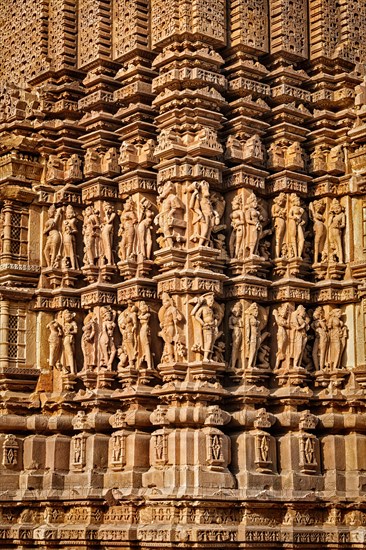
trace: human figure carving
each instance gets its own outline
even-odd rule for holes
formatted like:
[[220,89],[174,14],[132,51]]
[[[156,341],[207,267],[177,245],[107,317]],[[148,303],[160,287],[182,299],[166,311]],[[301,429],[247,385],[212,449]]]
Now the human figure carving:
[[338,308],[334,308],[329,314],[327,325],[329,337],[329,344],[327,362],[330,370],[336,370],[340,368],[343,354],[345,349],[348,336],[348,330],[341,318],[342,314],[342,310]]
[[200,340],[193,346],[193,351],[200,351],[203,355],[203,361],[211,361],[214,350],[215,343],[222,333],[219,331],[219,327],[222,321],[224,314],[224,306],[216,303],[214,297],[214,293],[207,293],[198,299],[192,311],[192,317],[196,320],[198,325],[200,328]]
[[146,198],[142,202],[142,210],[137,228],[137,251],[138,255],[142,257],[142,259],[147,260],[151,259],[153,239],[152,238],[152,229],[154,222],[154,217],[155,217],[152,205]]
[[116,355],[117,350],[114,339],[114,334],[116,326],[115,320],[116,316],[116,312],[109,306],[106,307],[102,308],[101,312],[101,316],[102,320],[99,340],[99,344],[101,359],[101,366],[105,367],[109,370],[113,370],[112,369],[113,362]]
[[319,306],[321,307],[316,308],[313,314],[313,320],[312,327],[315,333],[315,338],[312,355],[316,372],[324,369],[326,364],[326,360],[329,343],[328,329],[325,317],[325,313],[323,307]]
[[99,213],[95,211],[93,206],[87,206],[83,213],[84,222],[83,220],[84,253],[84,264],[89,265],[95,265],[100,255],[100,224]]
[[304,227],[306,222],[305,217],[305,210],[301,206],[300,198],[295,194],[291,194],[290,199],[290,207],[288,217],[288,246],[290,257],[301,258],[304,250],[305,236]]
[[50,332],[48,340],[49,344],[49,354],[48,363],[51,368],[55,368],[60,369],[62,365],[61,364],[62,343],[63,335],[63,330],[62,326],[57,319],[54,319],[47,324],[47,327]]
[[230,329],[232,333],[232,346],[230,363],[230,367],[234,369],[240,366],[242,349],[243,343],[243,332],[244,324],[242,316],[242,305],[240,302],[236,302],[232,308],[228,323]]
[[130,260],[134,258],[136,254],[136,226],[138,221],[136,211],[136,204],[130,196],[125,202],[123,210],[119,212],[120,216],[120,225],[118,234],[121,238],[119,249],[119,256],[122,261]]
[[138,317],[140,324],[139,337],[141,349],[141,353],[140,364],[141,366],[145,361],[148,370],[153,369],[153,358],[151,348],[151,337],[150,322],[151,314],[148,305],[143,300],[139,305]]
[[181,355],[180,350],[181,343],[179,333],[178,324],[185,319],[175,305],[173,300],[165,291],[162,295],[162,305],[159,311],[158,316],[161,329],[159,335],[164,341],[164,348],[162,356],[162,362],[166,362],[170,363],[178,360],[179,356]]
[[285,361],[289,343],[289,337],[288,333],[289,325],[289,305],[285,303],[281,304],[279,308],[274,310],[273,313],[277,326],[277,350],[276,359],[275,370],[279,369],[283,362]]
[[194,182],[187,188],[191,195],[189,206],[193,213],[192,223],[193,227],[193,233],[191,240],[198,243],[198,246],[209,246],[210,242],[211,232],[215,224],[219,222],[217,214],[214,210],[210,198],[209,182],[203,181],[201,182]]
[[104,201],[103,206],[104,220],[101,226],[101,236],[102,254],[108,266],[114,264],[112,251],[113,247],[113,242],[114,222],[116,215],[114,208],[110,203]]
[[63,341],[64,363],[64,367],[66,372],[74,375],[76,374],[75,351],[75,336],[77,333],[77,325],[74,319],[76,315],[74,312],[70,312],[69,310],[65,310],[63,314]]
[[75,212],[72,206],[68,205],[66,208],[65,217],[62,224],[62,235],[64,258],[66,265],[72,269],[78,269],[79,267],[76,249],[76,235],[78,231],[77,226],[77,221]]
[[49,268],[58,268],[61,257],[61,247],[62,239],[59,225],[61,214],[61,208],[57,209],[54,205],[51,205],[48,211],[48,219],[43,233],[46,235],[46,241],[44,249],[44,254],[46,262],[46,266]]
[[73,154],[67,159],[65,167],[65,179],[68,180],[77,181],[81,180],[83,176],[81,167],[82,165],[80,158],[77,154]]
[[326,226],[324,222],[324,215],[326,206],[323,200],[315,201],[310,204],[310,214],[313,220],[314,240],[314,262],[315,264],[326,259],[325,243],[326,241],[327,231]]
[[246,228],[245,237],[245,251],[249,251],[248,252],[249,257],[253,256],[258,255],[258,250],[259,242],[262,232],[262,222],[263,218],[260,211],[258,207],[258,202],[257,198],[254,193],[252,193],[248,198],[244,213],[245,219]]
[[119,314],[118,320],[118,324],[123,340],[123,348],[127,354],[128,366],[134,368],[136,363],[137,355],[137,342],[138,316],[138,309],[133,301],[129,301],[126,309]]
[[331,254],[330,256],[332,261],[342,263],[344,262],[343,247],[342,239],[343,235],[346,225],[346,217],[343,208],[337,199],[333,199],[329,210],[328,225],[329,232],[328,236],[329,240],[329,245]]
[[236,195],[232,201],[232,213],[230,214],[232,230],[229,243],[229,250],[231,258],[241,260],[243,259],[244,251],[245,223],[245,216],[243,208],[242,199],[241,195]]
[[286,230],[286,224],[287,214],[286,203],[287,201],[285,193],[280,193],[280,195],[273,200],[272,211],[271,210],[274,225],[275,233],[275,257],[279,258],[282,256],[284,241]]
[[84,321],[83,332],[81,340],[81,346],[84,358],[84,369],[89,370],[93,369],[97,363],[97,352],[98,330],[98,326],[96,316],[94,312],[89,312]]
[[184,242],[185,238],[179,231],[182,227],[183,217],[185,208],[183,203],[175,192],[174,185],[172,182],[167,182],[164,186],[158,198],[159,212],[155,219],[155,223],[160,226],[158,232],[163,235],[157,240],[162,247],[174,247],[178,243]]
[[307,341],[307,333],[309,329],[309,322],[310,320],[303,305],[299,305],[295,311],[290,315],[290,358],[293,362],[292,364],[293,368],[300,368]]

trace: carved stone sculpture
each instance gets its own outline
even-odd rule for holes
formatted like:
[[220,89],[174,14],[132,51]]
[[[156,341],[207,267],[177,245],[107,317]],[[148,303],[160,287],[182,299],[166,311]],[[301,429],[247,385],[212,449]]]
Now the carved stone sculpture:
[[101,228],[99,213],[91,206],[87,206],[84,211],[83,214],[84,219],[83,224],[84,250],[84,265],[96,265],[100,255],[100,226]]
[[123,349],[126,353],[129,367],[134,368],[136,363],[137,355],[137,340],[138,318],[138,309],[131,300],[130,302],[129,300],[127,309],[120,313],[118,319],[118,325],[122,335]]
[[59,226],[61,215],[61,209],[56,209],[55,205],[51,205],[48,211],[48,219],[46,222],[44,232],[43,232],[46,237],[46,241],[44,249],[44,254],[46,262],[46,266],[49,268],[58,268],[61,260],[61,248],[62,238]]
[[283,254],[283,250],[284,240],[286,232],[287,223],[286,222],[287,218],[286,197],[285,193],[280,193],[280,195],[273,200],[272,211],[272,216],[275,233],[275,257],[280,258]]
[[162,362],[171,363],[179,360],[183,356],[182,349],[182,343],[179,332],[178,324],[184,320],[182,313],[177,308],[173,300],[168,294],[164,292],[161,297],[162,301],[162,306],[159,311],[158,316],[161,330],[159,333],[164,342],[164,347],[162,357]]
[[313,355],[312,353],[315,368],[317,371],[325,369],[328,348],[329,346],[329,340],[328,329],[325,317],[325,313],[323,307],[319,306],[315,311],[314,310],[312,327],[315,333],[315,339],[313,349]]
[[262,234],[262,223],[261,223],[263,219],[260,211],[258,207],[258,202],[256,197],[253,192],[248,198],[245,207],[244,215],[245,217],[245,250],[249,257],[258,255],[258,251],[259,241]]
[[142,301],[139,305],[138,319],[140,324],[139,337],[140,344],[141,350],[141,357],[139,363],[141,365],[146,364],[147,369],[152,370],[153,368],[153,357],[151,347],[151,337],[150,322],[151,314],[148,306],[146,302]]
[[104,258],[107,265],[114,265],[113,254],[113,243],[114,221],[116,214],[112,205],[107,202],[103,202],[103,209],[104,219],[101,228],[101,244],[102,254]]
[[118,252],[119,256],[122,261],[133,259],[136,254],[136,229],[137,223],[136,204],[130,196],[124,204],[123,211],[119,212],[120,216],[120,225],[118,234],[121,239]]
[[346,217],[343,208],[337,199],[334,199],[331,204],[328,216],[328,233],[330,252],[331,260],[335,262],[344,263],[343,243],[342,239],[346,224]]
[[102,308],[101,315],[102,322],[101,323],[99,340],[100,358],[100,365],[108,370],[112,370],[113,362],[117,352],[117,349],[115,343],[114,336],[116,325],[115,321],[116,313],[110,306]]
[[310,213],[312,217],[313,221],[314,239],[314,263],[318,263],[320,261],[324,261],[326,258],[325,244],[326,242],[327,230],[326,226],[324,222],[325,204],[322,200],[314,201],[310,206]]
[[229,245],[229,250],[231,258],[235,259],[242,260],[244,256],[244,249],[245,227],[245,214],[243,210],[243,204],[241,196],[237,195],[233,198],[232,205],[232,212],[230,216],[232,229]]
[[161,247],[173,247],[177,244],[184,242],[185,238],[182,229],[186,227],[183,218],[185,208],[183,203],[176,193],[174,188],[174,184],[167,182],[164,186],[158,198],[159,212],[155,219],[155,222],[159,227],[158,233],[162,234],[158,241]]
[[327,325],[329,337],[329,346],[328,350],[327,363],[331,371],[332,370],[336,370],[340,368],[343,354],[344,353],[348,336],[348,330],[344,323],[341,319],[342,313],[341,309],[335,307],[329,314],[327,322]]
[[191,186],[187,189],[190,194],[190,198],[189,207],[193,213],[192,224],[193,232],[191,240],[199,246],[209,246],[211,236],[211,232],[214,226],[217,216],[213,208],[210,198],[209,184],[204,181],[200,182],[193,182]]
[[224,306],[217,304],[212,293],[208,293],[197,300],[193,300],[196,302],[191,314],[197,323],[199,330],[197,341],[194,345],[193,350],[202,353],[204,362],[212,360],[214,349],[214,345],[222,333],[219,330],[224,314]]
[[65,218],[62,223],[62,231],[63,251],[64,261],[67,267],[69,267],[72,269],[78,269],[79,266],[78,261],[76,247],[76,236],[78,232],[76,215],[74,210],[72,206],[68,205],[65,212]]
[[142,202],[142,208],[137,227],[137,254],[144,260],[151,260],[153,241],[152,234],[152,230],[155,216],[153,208],[151,202],[147,200]]
[[81,339],[81,346],[84,358],[84,370],[92,370],[97,364],[98,325],[96,316],[94,312],[89,312],[85,318],[83,327],[82,331],[83,333]]
[[243,347],[243,332],[244,324],[242,316],[242,306],[240,302],[236,302],[231,310],[231,314],[229,318],[229,328],[232,333],[232,350],[231,354],[230,367],[233,369],[240,367],[242,349]]
[[305,216],[305,210],[301,206],[300,198],[295,194],[291,194],[287,228],[288,234],[288,251],[290,257],[301,258],[303,254],[305,239],[305,234],[304,227],[306,223]]
[[53,319],[50,323],[47,324],[47,328],[50,333],[48,338],[49,346],[49,354],[48,363],[50,368],[54,368],[61,369],[62,340],[63,338],[63,327],[57,319]]
[[78,330],[77,325],[75,319],[76,314],[66,309],[63,313],[63,321],[62,325],[63,331],[63,344],[64,364],[64,368],[65,372],[74,375],[76,374],[75,342],[75,336]]

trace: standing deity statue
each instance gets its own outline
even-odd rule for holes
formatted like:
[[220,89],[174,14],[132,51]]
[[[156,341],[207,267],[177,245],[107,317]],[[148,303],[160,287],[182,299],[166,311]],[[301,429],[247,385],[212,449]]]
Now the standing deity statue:
[[290,325],[289,322],[289,304],[285,303],[281,304],[279,308],[274,310],[273,313],[277,326],[277,350],[276,359],[275,370],[279,369],[286,358],[287,353],[289,344],[289,337],[288,330]]
[[46,241],[44,249],[44,254],[46,262],[46,266],[49,268],[58,268],[60,263],[62,238],[59,225],[61,214],[61,208],[57,209],[54,205],[51,205],[48,211],[48,219],[45,224],[44,235],[46,235]]
[[305,234],[304,227],[306,223],[305,214],[305,210],[301,206],[301,202],[299,197],[294,193],[290,195],[290,205],[288,217],[288,244],[289,256],[293,258],[301,258],[303,253],[305,241]]
[[324,222],[324,215],[326,207],[325,202],[321,200],[310,203],[310,210],[309,208],[310,215],[313,221],[314,241],[314,262],[316,265],[319,261],[323,262],[326,258],[326,254],[325,247],[327,232],[326,226]]
[[243,259],[244,251],[245,225],[245,216],[242,201],[242,196],[236,195],[232,201],[232,213],[230,214],[232,230],[229,243],[229,249],[230,257],[234,259],[241,260]]
[[329,314],[327,322],[327,325],[329,337],[329,346],[328,350],[327,363],[331,371],[332,370],[336,370],[340,368],[343,354],[345,349],[348,336],[348,329],[341,319],[342,313],[341,309],[335,307]]
[[137,254],[144,260],[151,260],[153,239],[152,238],[152,229],[154,222],[154,213],[152,203],[146,199],[144,199],[141,204],[142,206],[142,210],[137,227]]
[[76,249],[76,235],[78,232],[77,225],[77,221],[75,212],[72,206],[69,205],[66,207],[65,218],[62,224],[62,235],[63,247],[64,259],[66,266],[72,269],[79,269],[79,264]]
[[263,218],[260,210],[258,207],[258,201],[256,195],[253,193],[251,193],[247,200],[245,207],[244,213],[245,219],[245,251],[248,252],[249,257],[258,255],[258,251],[259,241],[262,234],[262,224]]
[[182,354],[182,343],[180,338],[178,324],[184,320],[184,317],[175,305],[173,300],[165,291],[162,295],[162,305],[159,311],[158,316],[161,329],[159,336],[164,340],[164,347],[162,357],[162,362],[166,362],[170,363],[178,360],[178,359]]
[[200,330],[199,339],[193,347],[193,351],[198,351],[203,354],[203,361],[205,362],[212,361],[215,343],[222,333],[219,331],[219,327],[222,321],[224,314],[224,306],[216,303],[214,297],[214,293],[208,293],[195,300],[196,304],[192,311],[192,317],[195,319]]
[[183,203],[175,192],[175,188],[173,182],[167,182],[164,186],[158,198],[159,212],[155,219],[155,222],[159,227],[158,233],[162,234],[158,241],[161,247],[173,247],[177,243],[184,242],[185,238],[181,233],[182,230],[185,226],[183,219],[185,207]]
[[92,370],[97,364],[97,352],[98,330],[97,318],[94,312],[89,312],[85,318],[84,323],[83,330],[82,328],[83,333],[81,339],[81,346],[84,358],[84,370]]
[[116,215],[114,208],[110,203],[104,201],[103,206],[104,220],[101,226],[101,241],[102,255],[104,258],[107,265],[113,265],[114,262],[113,257],[113,244],[114,222]]
[[148,306],[145,301],[141,301],[139,307],[138,317],[140,325],[139,337],[141,352],[140,365],[145,362],[148,370],[153,369],[153,358],[151,348],[151,337],[150,322],[151,314]]
[[275,233],[275,257],[280,258],[283,254],[284,237],[285,237],[286,230],[287,208],[286,209],[287,199],[285,193],[280,193],[280,195],[273,200],[272,210],[271,213],[272,215]]
[[187,188],[191,195],[189,206],[193,213],[192,223],[193,227],[193,233],[191,240],[198,243],[198,246],[209,246],[210,244],[211,233],[215,223],[220,223],[217,220],[218,214],[214,211],[210,196],[209,184],[205,181],[200,182],[194,182]]
[[242,306],[241,302],[236,302],[231,310],[231,314],[228,321],[229,327],[231,331],[232,335],[232,346],[230,364],[230,368],[234,369],[240,366],[241,360],[241,356],[243,345],[243,331],[244,325],[242,315]]
[[100,222],[99,213],[95,211],[93,206],[87,206],[84,211],[83,214],[84,219],[83,224],[84,248],[84,265],[95,265],[100,255]]
[[136,204],[130,196],[125,203],[122,211],[119,211],[120,219],[120,225],[118,234],[121,239],[118,252],[119,258],[123,261],[134,259],[136,255],[136,227],[138,221],[136,211]]
[[311,326],[315,333],[315,338],[312,355],[316,371],[323,370],[326,364],[327,351],[329,346],[329,340],[328,329],[325,317],[325,312],[322,306],[316,308],[313,314],[313,322]]
[[307,341],[307,333],[309,329],[309,322],[310,320],[303,305],[299,305],[295,311],[293,311],[290,317],[290,358],[293,362],[292,365],[294,369],[301,367],[304,352]]
[[62,340],[63,338],[63,328],[57,319],[53,319],[50,323],[47,324],[47,328],[50,332],[48,340],[49,344],[49,354],[48,363],[51,368],[61,369]]
[[75,350],[75,336],[77,333],[77,325],[74,319],[76,314],[66,309],[63,313],[63,341],[64,363],[65,372],[75,375],[76,373]]
[[129,301],[126,309],[119,314],[118,321],[118,325],[122,336],[123,344],[123,349],[127,355],[128,365],[129,367],[134,368],[137,360],[137,340],[138,318],[138,310],[133,301]]
[[106,367],[108,370],[112,370],[113,362],[117,352],[117,350],[114,339],[114,334],[116,326],[115,320],[116,316],[116,312],[109,306],[102,308],[101,312],[101,316],[102,320],[99,341],[99,347],[100,351],[101,359],[100,363],[102,367]]
[[337,199],[333,199],[329,210],[328,219],[328,235],[331,261],[343,263],[344,261],[342,237],[346,226],[346,217],[343,208]]
[[69,159],[67,159],[65,167],[65,180],[79,181],[83,179],[82,168],[81,170],[82,164],[80,158],[77,154],[72,154]]

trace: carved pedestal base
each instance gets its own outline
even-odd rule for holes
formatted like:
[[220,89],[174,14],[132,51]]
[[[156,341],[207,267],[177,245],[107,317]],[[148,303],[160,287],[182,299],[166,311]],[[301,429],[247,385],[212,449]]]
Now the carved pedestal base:
[[157,368],[157,369],[161,376],[164,382],[169,382],[175,380],[184,380],[186,376],[188,367],[186,363],[160,363]]
[[115,274],[116,270],[115,266],[111,265],[105,265],[100,268],[100,277],[101,281],[106,282],[110,282]]
[[96,371],[83,369],[78,375],[78,376],[82,381],[84,385],[87,390],[92,390],[96,388],[98,375],[97,375]]
[[134,277],[135,277],[137,270],[137,264],[136,260],[128,259],[130,260],[126,260],[118,262],[118,267],[120,275],[125,279],[130,279]]
[[203,361],[201,362],[190,363],[187,374],[187,378],[190,378],[194,380],[209,381],[213,381],[216,379],[217,375],[224,372],[226,368],[225,363],[212,361],[206,362]]
[[60,270],[55,269],[51,268],[47,268],[42,270],[42,272],[46,277],[48,281],[51,288],[55,289],[61,286],[61,284],[64,275],[62,271]]
[[[188,257],[190,266],[194,268],[208,268],[208,266],[215,266],[216,263],[220,254],[218,250],[205,246],[198,246],[195,248],[193,248],[188,251]],[[219,262],[219,267],[222,264]]]
[[77,379],[77,376],[73,374],[67,373],[63,373],[62,376],[62,387],[63,391],[74,391]]
[[93,283],[98,281],[99,276],[99,268],[96,266],[91,265],[87,265],[82,268],[82,272],[89,283]]
[[328,397],[333,399],[342,398],[341,390],[344,386],[346,379],[350,372],[346,369],[331,370],[325,369],[324,370],[318,371],[314,374],[315,380],[315,386],[323,389],[319,392],[319,396],[324,397]]
[[176,268],[181,268],[185,263],[186,255],[186,251],[176,248],[164,248],[154,253],[155,257],[155,264],[159,266],[161,271],[165,271]]
[[75,285],[78,278],[81,274],[81,270],[77,270],[65,269],[64,271],[63,269],[62,285],[68,287],[73,288]]

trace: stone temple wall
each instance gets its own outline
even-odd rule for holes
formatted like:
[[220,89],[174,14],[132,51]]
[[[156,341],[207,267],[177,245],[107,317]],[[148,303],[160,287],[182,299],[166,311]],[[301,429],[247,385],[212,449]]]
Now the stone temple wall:
[[0,548],[9,549],[245,549],[363,549],[366,541],[366,0],[114,0],[2,0],[0,10]]

